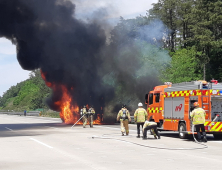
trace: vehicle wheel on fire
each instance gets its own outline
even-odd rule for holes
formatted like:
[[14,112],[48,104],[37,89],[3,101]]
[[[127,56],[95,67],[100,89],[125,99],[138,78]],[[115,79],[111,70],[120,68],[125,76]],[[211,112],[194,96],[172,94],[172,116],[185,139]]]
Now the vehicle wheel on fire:
[[222,139],[222,134],[213,134],[214,138],[215,139],[219,140]]
[[186,131],[186,127],[185,123],[181,122],[179,125],[178,132],[179,130],[179,136],[182,140],[183,139],[187,138],[187,134],[183,132]]

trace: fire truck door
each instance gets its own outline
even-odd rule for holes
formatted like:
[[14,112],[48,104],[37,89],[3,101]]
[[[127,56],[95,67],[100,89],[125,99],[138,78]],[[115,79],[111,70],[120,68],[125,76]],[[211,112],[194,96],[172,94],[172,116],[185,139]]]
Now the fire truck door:
[[173,105],[173,98],[171,97],[167,98],[165,98],[164,101],[164,118],[163,129],[168,130],[173,130],[173,126],[171,125],[173,125],[172,121]]
[[215,122],[222,122],[222,99],[221,97],[217,98],[219,97],[212,97],[212,101],[211,112],[211,120],[213,120],[217,114],[218,116],[219,114],[218,118],[216,118]]
[[174,130],[178,130],[178,121],[180,120],[184,120],[184,111],[185,105],[184,107],[185,99],[184,97],[174,97],[173,100],[173,113],[172,118],[173,126]]

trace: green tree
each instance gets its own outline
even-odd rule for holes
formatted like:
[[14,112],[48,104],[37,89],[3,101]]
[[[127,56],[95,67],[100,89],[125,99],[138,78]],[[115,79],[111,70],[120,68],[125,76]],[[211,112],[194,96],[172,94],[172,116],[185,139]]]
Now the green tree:
[[197,80],[201,80],[203,79],[203,75],[199,59],[198,59],[197,55],[201,55],[201,53],[197,52],[194,47],[190,49],[180,49],[173,53],[172,54],[172,60],[170,64],[166,69],[162,70],[161,79],[164,82],[170,82],[174,83],[187,82]]
[[[195,45],[196,49],[202,53],[200,60],[204,65],[207,64],[207,67],[206,74],[208,74],[206,78],[211,80],[212,73],[213,71],[217,76],[218,71],[216,72],[214,71],[215,67],[216,66],[220,68],[221,68],[221,64],[217,64],[222,62],[221,58],[222,52],[221,54],[222,42],[222,1],[220,0],[197,0],[199,1],[195,1],[195,4],[192,9],[192,19],[195,24],[189,26],[193,34],[194,35],[188,39],[190,43]],[[216,78],[222,80],[221,76]]]

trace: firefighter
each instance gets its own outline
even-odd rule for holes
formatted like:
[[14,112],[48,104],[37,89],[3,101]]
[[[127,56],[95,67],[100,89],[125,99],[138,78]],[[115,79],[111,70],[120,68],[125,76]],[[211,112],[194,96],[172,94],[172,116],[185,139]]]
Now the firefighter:
[[82,114],[84,115],[83,118],[83,128],[85,128],[87,123],[88,115],[88,113],[85,105],[82,110]]
[[144,140],[147,139],[147,131],[150,130],[151,130],[155,138],[157,139],[157,135],[159,140],[160,138],[160,136],[157,130],[157,123],[155,122],[151,122],[146,120],[143,126],[143,138]]
[[122,108],[118,113],[117,117],[117,121],[119,121],[120,119],[121,131],[123,137],[125,132],[127,136],[129,134],[129,130],[128,123],[131,122],[130,114],[128,110],[126,109],[126,105],[123,105]]
[[204,109],[200,108],[198,102],[196,102],[193,104],[195,108],[190,114],[192,122],[196,129],[198,140],[200,143],[201,139],[201,135],[200,130],[201,130],[203,137],[203,142],[207,142],[206,134],[204,125],[205,121],[205,116],[206,114]]
[[89,110],[89,117],[88,117],[91,129],[93,126],[93,116],[95,115],[95,111],[92,105],[91,108]]
[[145,109],[141,107],[143,107],[143,105],[140,101],[140,103],[138,103],[138,107],[140,107],[135,111],[134,116],[134,120],[136,124],[137,122],[137,138],[140,138],[140,127],[141,125],[143,129],[144,122],[147,120],[147,113]]

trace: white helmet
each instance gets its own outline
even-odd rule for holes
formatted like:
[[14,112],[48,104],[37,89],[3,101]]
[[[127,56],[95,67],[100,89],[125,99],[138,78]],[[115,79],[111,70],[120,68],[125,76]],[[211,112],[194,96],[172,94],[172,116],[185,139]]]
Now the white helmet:
[[141,102],[137,104],[139,105],[138,106],[142,107],[143,105]]

